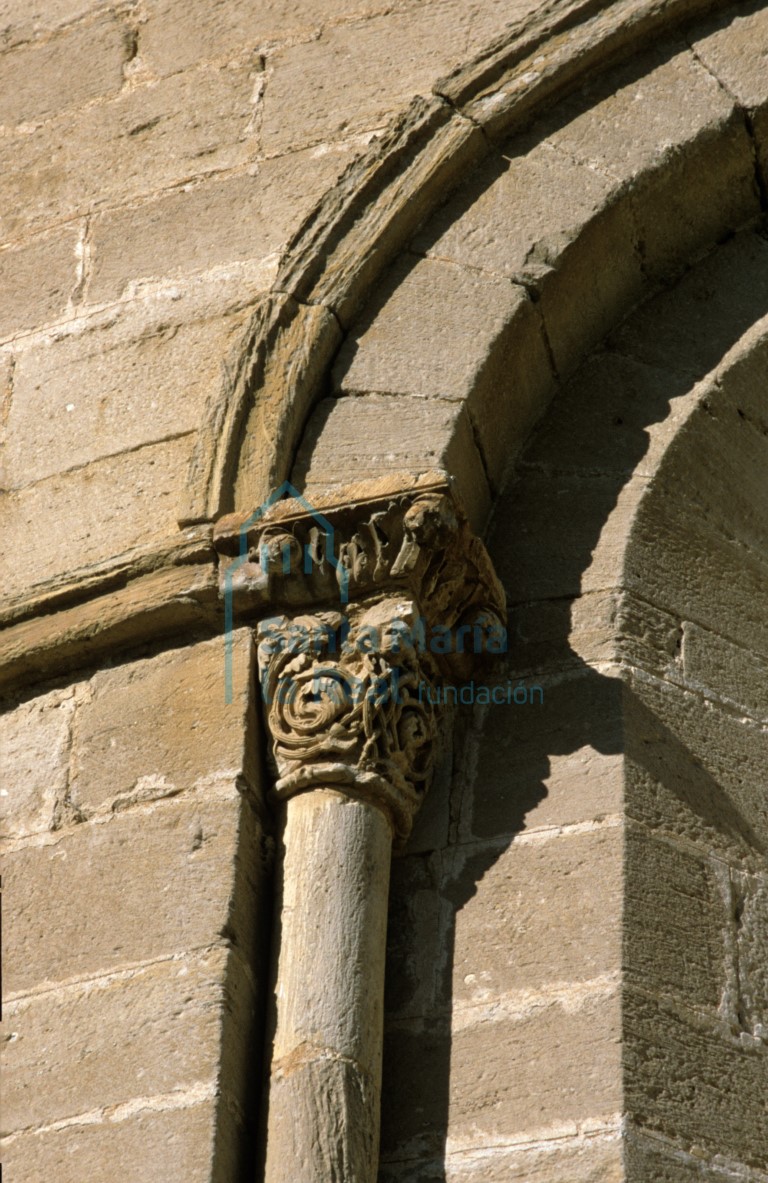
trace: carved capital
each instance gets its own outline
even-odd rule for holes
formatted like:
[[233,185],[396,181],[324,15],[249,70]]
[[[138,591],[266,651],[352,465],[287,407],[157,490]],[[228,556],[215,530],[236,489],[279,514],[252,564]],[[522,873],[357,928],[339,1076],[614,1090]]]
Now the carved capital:
[[412,638],[418,615],[413,601],[388,597],[366,608],[268,619],[258,626],[259,669],[277,797],[284,798],[313,787],[332,786],[376,803],[389,814],[397,838],[405,839],[431,778],[437,727],[433,703],[435,667],[429,653],[420,653]]
[[444,675],[469,674],[493,634],[503,633],[504,597],[483,544],[472,533],[444,478],[426,477],[406,488],[392,482],[358,486],[332,498],[281,500],[251,518],[234,515],[218,524],[215,541],[221,556],[221,590],[240,615],[258,616],[259,667],[276,794],[280,799],[317,786],[332,786],[375,802],[389,814],[397,838],[405,839],[431,778],[438,730],[436,685]]

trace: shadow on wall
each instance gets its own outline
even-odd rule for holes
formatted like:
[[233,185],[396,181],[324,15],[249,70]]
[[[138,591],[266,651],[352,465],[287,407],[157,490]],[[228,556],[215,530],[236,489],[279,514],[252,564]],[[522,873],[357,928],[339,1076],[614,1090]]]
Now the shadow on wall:
[[[684,277],[677,287],[643,304],[582,367],[556,399],[525,449],[509,485],[497,503],[488,545],[506,589],[510,610],[510,655],[498,680],[533,681],[545,685],[544,706],[491,707],[462,715],[454,729],[455,772],[451,783],[437,784],[404,856],[393,865],[388,954],[381,1183],[443,1183],[450,1177],[474,1183],[494,1177],[491,1160],[472,1162],[472,1148],[491,1149],[527,1132],[614,1114],[621,1108],[619,1068],[610,1083],[584,1068],[591,1051],[558,1016],[541,1047],[527,1022],[508,1024],[492,1013],[502,994],[595,978],[621,968],[622,855],[601,866],[595,833],[585,833],[579,874],[564,867],[553,843],[515,842],[516,836],[622,813],[624,754],[682,805],[703,829],[728,834],[744,851],[762,849],[751,822],[672,729],[636,700],[624,682],[593,667],[616,656],[624,637],[616,597],[623,584],[623,558],[638,501],[653,468],[691,406],[678,403],[768,309],[768,247],[759,234],[745,233],[726,243]],[[672,661],[681,639],[677,628],[665,640]],[[465,911],[482,886],[483,907]]]

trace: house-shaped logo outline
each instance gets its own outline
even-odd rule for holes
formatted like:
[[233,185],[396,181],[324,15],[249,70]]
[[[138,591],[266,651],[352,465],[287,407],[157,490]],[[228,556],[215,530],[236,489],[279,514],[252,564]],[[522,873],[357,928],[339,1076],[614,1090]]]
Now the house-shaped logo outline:
[[[239,556],[224,571],[225,704],[230,705],[233,699],[233,645],[234,617],[232,580],[235,573],[248,557],[248,531],[274,505],[287,495],[307,511],[322,527],[326,537],[325,557],[336,571],[340,592],[340,603],[347,604],[349,599],[349,572],[334,554],[334,529],[330,521],[313,506],[289,481],[285,479],[242,524],[239,531]],[[308,557],[305,553],[305,571]]]

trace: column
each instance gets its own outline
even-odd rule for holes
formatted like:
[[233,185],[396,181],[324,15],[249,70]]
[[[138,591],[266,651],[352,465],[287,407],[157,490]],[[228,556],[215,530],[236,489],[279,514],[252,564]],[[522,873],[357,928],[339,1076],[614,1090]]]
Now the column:
[[273,953],[276,1008],[266,1101],[266,1183],[375,1183],[378,1165],[386,919],[392,846],[404,844],[429,784],[442,729],[435,688],[444,677],[468,673],[492,637],[502,638],[503,595],[482,544],[474,538],[445,481],[434,486],[367,492],[358,486],[346,498],[309,506],[295,499],[279,502],[251,524],[235,517],[220,524],[216,543],[223,555],[240,555],[222,570],[224,586],[236,590],[238,613],[258,618],[258,663],[273,797],[281,810],[281,866]]

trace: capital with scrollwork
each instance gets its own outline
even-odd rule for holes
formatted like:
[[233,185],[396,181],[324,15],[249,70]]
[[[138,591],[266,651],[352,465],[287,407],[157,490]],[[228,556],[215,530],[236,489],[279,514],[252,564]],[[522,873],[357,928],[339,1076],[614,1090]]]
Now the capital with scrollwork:
[[215,542],[222,558],[222,584],[231,592],[239,615],[257,617],[259,671],[276,797],[281,800],[314,787],[330,787],[377,804],[389,817],[395,837],[404,842],[430,782],[439,735],[435,688],[444,677],[467,676],[478,662],[505,647],[504,595],[482,542],[474,536],[445,478],[425,477],[405,488],[392,481],[358,485],[312,501],[280,500],[252,525],[241,515],[232,515],[218,523]]

